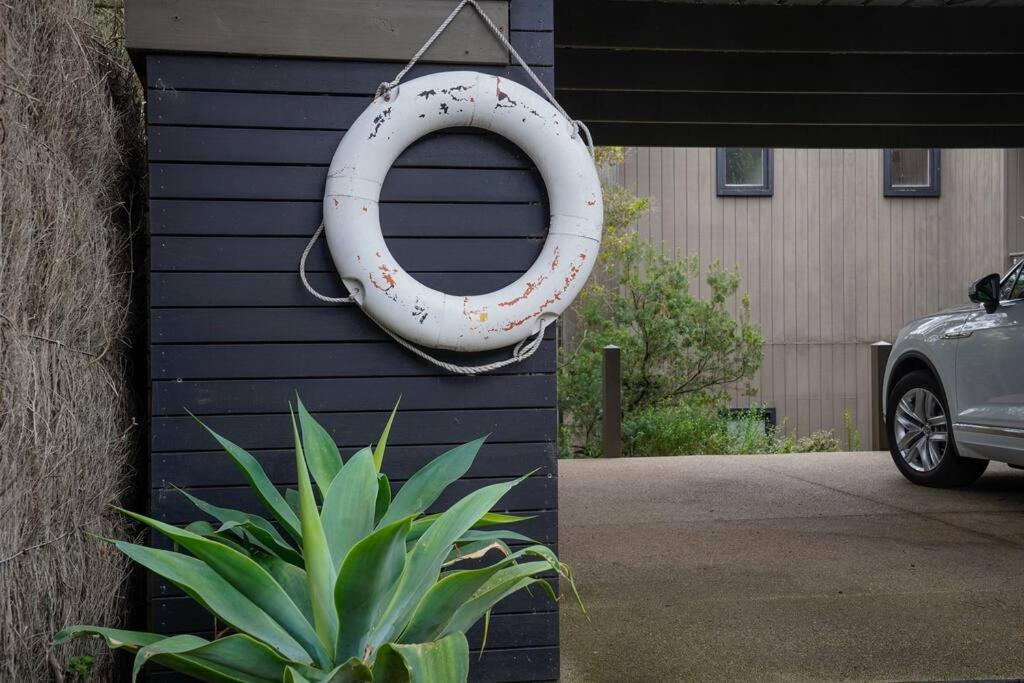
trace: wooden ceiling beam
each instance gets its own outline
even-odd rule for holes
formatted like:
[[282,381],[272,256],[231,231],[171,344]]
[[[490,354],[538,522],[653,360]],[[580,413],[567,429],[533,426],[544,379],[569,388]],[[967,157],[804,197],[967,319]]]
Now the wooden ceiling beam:
[[631,2],[623,0],[560,0],[556,5],[556,46],[585,48],[781,52],[857,52],[1018,53],[1024,50],[1020,27],[1024,26],[1024,7],[899,7],[703,5],[671,2]]

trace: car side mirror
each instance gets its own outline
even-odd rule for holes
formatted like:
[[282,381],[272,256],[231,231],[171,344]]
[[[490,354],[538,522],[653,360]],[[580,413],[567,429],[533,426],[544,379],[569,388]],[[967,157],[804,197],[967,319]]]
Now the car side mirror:
[[987,313],[993,313],[999,306],[1000,284],[1000,277],[998,273],[993,273],[981,278],[972,284],[969,289],[969,297],[970,301],[983,304]]

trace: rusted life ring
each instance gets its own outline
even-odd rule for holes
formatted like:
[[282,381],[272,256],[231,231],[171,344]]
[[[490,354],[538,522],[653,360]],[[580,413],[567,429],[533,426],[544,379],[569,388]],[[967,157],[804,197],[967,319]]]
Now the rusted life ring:
[[[323,212],[327,238],[334,263],[353,299],[375,320],[400,337],[423,346],[460,351],[484,351],[509,346],[535,335],[564,311],[577,296],[594,266],[600,244],[603,210],[599,178],[591,155],[573,123],[531,90],[507,79],[475,72],[457,71],[427,75],[403,83],[386,97],[378,96],[348,130],[334,155],[327,178]],[[515,282],[499,290],[476,296],[452,296],[426,286],[411,277],[392,256],[381,233],[378,205],[382,184],[396,157],[420,137],[443,128],[468,126],[489,130],[514,142],[533,160],[546,184],[550,211],[549,232],[538,260]]]

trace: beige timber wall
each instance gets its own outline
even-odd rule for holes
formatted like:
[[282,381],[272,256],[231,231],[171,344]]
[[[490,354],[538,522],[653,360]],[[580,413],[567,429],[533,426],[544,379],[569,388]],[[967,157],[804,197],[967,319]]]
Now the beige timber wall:
[[[716,197],[714,148],[629,148],[624,164],[605,173],[610,179],[651,198],[651,212],[635,225],[640,234],[676,254],[696,253],[703,265],[715,260],[740,269],[744,279],[741,291],[750,295],[754,317],[766,339],[764,364],[754,383],[759,393],[753,400],[767,402],[799,435],[826,428],[842,432],[844,407],[850,410],[865,442],[869,437],[869,344],[878,340],[892,341],[899,329],[915,317],[965,301],[968,282],[984,273],[1003,270],[1006,259],[1007,152],[1003,150],[942,150],[941,198],[883,198],[881,150],[775,149],[775,191],[773,197]],[[737,394],[737,406],[749,401]]]
[[[1007,242],[1007,253],[1024,254],[1024,149],[1007,149],[1006,154],[1006,209],[1005,214]],[[1008,264],[1013,262],[1018,256],[1009,258]]]

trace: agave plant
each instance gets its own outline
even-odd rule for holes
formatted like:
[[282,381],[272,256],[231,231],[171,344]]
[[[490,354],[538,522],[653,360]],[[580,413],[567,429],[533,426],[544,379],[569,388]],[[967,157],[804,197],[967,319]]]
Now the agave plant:
[[[458,682],[468,678],[469,652],[465,632],[482,618],[486,621],[494,605],[512,593],[536,584],[557,599],[553,587],[539,575],[554,571],[576,594],[570,571],[550,550],[517,533],[491,527],[525,518],[488,512],[521,479],[487,486],[467,495],[442,514],[425,514],[447,486],[467,472],[484,440],[479,438],[442,454],[410,478],[393,498],[390,483],[381,470],[394,410],[375,448],[363,448],[344,461],[332,438],[298,400],[298,426],[293,412],[298,490],[281,495],[252,455],[204,425],[242,472],[271,518],[216,506],[183,492],[200,510],[219,522],[198,521],[183,529],[137,513],[122,511],[170,539],[183,553],[114,540],[109,541],[135,561],[173,583],[230,628],[231,633],[210,641],[194,635],[167,636],[92,626],[70,626],[54,636],[57,644],[82,635],[102,638],[109,647],[135,652],[133,679],[148,660],[204,681],[242,683]],[[497,561],[468,569],[460,563],[494,556]],[[513,553],[507,544],[512,541],[530,543]]]

